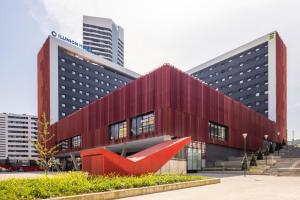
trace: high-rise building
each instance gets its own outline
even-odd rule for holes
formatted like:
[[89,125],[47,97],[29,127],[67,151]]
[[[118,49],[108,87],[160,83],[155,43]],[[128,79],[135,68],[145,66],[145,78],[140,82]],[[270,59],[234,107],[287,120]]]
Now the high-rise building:
[[187,73],[208,84],[208,85],[240,102],[258,112],[266,116],[273,121],[279,123],[281,128],[279,131],[283,134],[286,134],[287,128],[286,87],[286,47],[277,32],[272,32],[255,40],[226,53],[215,58],[191,69],[187,71]]
[[83,44],[87,49],[88,47],[93,54],[99,55],[108,60],[121,66],[124,66],[124,31],[122,27],[116,25],[111,19],[96,17],[87,16],[83,16]]
[[51,124],[65,117],[91,103],[97,99],[102,98],[111,92],[127,84],[131,81],[139,77],[139,74],[120,66],[105,59],[98,55],[92,54],[75,41],[72,40],[52,31],[52,35],[47,39],[40,51],[38,55],[38,113],[39,117],[44,111]]
[[16,163],[18,159],[18,161],[28,165],[30,160],[36,160],[38,156],[37,151],[32,143],[37,141],[37,116],[27,115],[10,114],[4,113],[0,113],[0,163],[5,163],[7,158],[12,163]]

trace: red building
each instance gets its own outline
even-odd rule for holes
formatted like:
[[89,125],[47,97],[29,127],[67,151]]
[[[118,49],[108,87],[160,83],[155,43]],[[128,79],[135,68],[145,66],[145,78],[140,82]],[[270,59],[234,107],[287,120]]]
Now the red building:
[[[181,71],[168,64],[166,64],[150,73],[140,77],[121,87],[64,117],[59,120],[52,121],[50,131],[56,135],[52,144],[59,144],[60,150],[58,157],[65,159],[71,154],[78,157],[80,151],[97,147],[104,147],[123,156],[128,156],[167,140],[191,136],[192,141],[186,148],[186,153],[180,152],[174,157],[187,159],[187,170],[201,170],[205,165],[209,166],[213,161],[236,155],[241,155],[244,143],[242,133],[247,133],[247,151],[256,151],[263,146],[263,138],[266,133],[270,142],[282,141],[287,139],[286,130],[286,96],[278,96],[277,107],[284,111],[275,123],[264,115],[255,111],[238,101],[220,92],[188,74]],[[39,117],[44,111],[51,122],[50,93],[50,87],[49,56],[49,45],[47,41],[39,54],[38,61],[39,90],[38,94],[39,102]],[[283,72],[281,78],[277,72],[277,79],[285,83],[286,79],[285,75],[286,67],[285,58],[278,58],[278,62],[284,63],[275,70]],[[278,94],[286,94],[285,84],[278,87]],[[277,131],[281,131],[280,138],[276,136]]]

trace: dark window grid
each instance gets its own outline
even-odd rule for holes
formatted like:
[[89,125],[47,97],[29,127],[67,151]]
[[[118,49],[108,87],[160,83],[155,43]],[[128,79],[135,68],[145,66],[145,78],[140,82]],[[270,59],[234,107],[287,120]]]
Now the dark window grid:
[[110,125],[109,126],[109,136],[110,140],[114,140],[123,138],[127,137],[127,122],[125,121],[117,123]]
[[[212,86],[217,87],[223,87],[230,84],[237,85],[242,85],[239,87],[244,88],[244,85],[247,85],[247,82],[252,84],[250,85],[253,85],[259,83],[263,81],[267,81],[267,76],[263,77],[264,75],[264,73],[259,73],[261,74],[251,74],[243,75],[239,77],[234,77],[233,75],[233,78],[226,81],[226,80],[224,81],[217,79],[214,81],[208,81],[208,84],[212,84]],[[261,75],[260,76],[259,78],[254,77],[257,75]],[[246,81],[250,78],[253,79],[250,81]],[[240,82],[242,79],[244,83],[241,84]],[[220,83],[216,83],[217,80]]]
[[83,45],[88,46],[89,45],[93,45],[98,47],[107,48],[111,49],[111,53],[112,51],[112,46],[110,45],[98,44],[100,43],[93,42],[86,40],[84,42],[83,40]]
[[228,140],[228,127],[212,122],[209,122],[208,125],[208,134],[211,139],[214,139],[224,141]]
[[123,45],[124,44],[122,40],[118,39],[118,43],[119,42]]
[[112,32],[112,30],[108,28],[104,27],[102,27],[94,25],[83,23],[83,27],[87,27],[96,28],[100,30],[104,30]]
[[97,39],[88,37],[83,37],[83,43],[85,46],[85,42],[90,42],[99,43],[97,44],[101,43],[100,44],[110,46],[112,49],[112,43],[109,41]]
[[149,132],[154,131],[155,127],[155,117],[153,112],[151,113],[150,113],[143,115],[137,117],[131,118],[131,134],[134,135],[138,135]]
[[110,37],[105,36],[92,33],[88,32],[83,32],[83,36],[89,36],[101,39],[106,39],[112,41],[112,38]]
[[[91,48],[92,52],[95,51],[100,51],[98,52],[103,54],[103,56],[106,56],[112,58],[112,51],[107,49],[97,48],[99,47],[88,46]],[[89,45],[84,45],[87,46]]]
[[[60,77],[63,76],[65,77],[65,81],[60,78],[59,83],[61,89],[61,86],[67,86],[73,88],[73,86],[77,85],[80,87],[91,88],[100,87],[106,88],[108,90],[114,89],[114,86],[120,87],[123,86],[125,81],[124,80],[118,78],[117,77],[118,81],[114,81],[115,77],[110,77],[109,79],[105,77],[100,77],[102,78],[96,77],[98,78],[91,77],[88,79],[86,79],[86,75],[83,75],[81,78],[78,74],[78,76],[75,76],[71,74],[66,74],[65,72],[65,74],[60,76]],[[81,87],[78,82],[82,82],[83,85]],[[72,83],[72,79],[76,81],[76,83]],[[101,81],[105,82],[103,83],[105,84],[101,84]],[[90,87],[86,87],[86,84],[90,85],[88,86]],[[95,81],[95,79],[98,79],[98,82]],[[121,83],[120,84],[120,79],[123,82]],[[110,85],[108,86],[107,87],[107,82]],[[128,81],[126,81],[126,82],[130,82]],[[67,90],[67,89],[68,88],[64,89]]]
[[[218,84],[214,84],[211,86],[216,87],[222,88],[223,86],[224,88],[225,89],[221,91],[228,92],[236,91],[240,92],[240,89],[243,89],[245,92],[249,86],[250,87],[256,91],[263,91],[267,89],[267,88],[264,84],[265,81],[268,81],[265,79],[254,79],[250,81],[245,80],[243,84],[240,84],[240,81],[236,81],[229,83]],[[232,87],[230,88],[229,86],[231,83]],[[256,85],[259,85],[259,87],[256,87]]]
[[[128,82],[129,81],[131,81],[131,79],[122,76],[116,73],[111,72],[109,71],[89,69],[88,72],[83,66],[82,68],[71,66],[65,65],[63,65],[59,68],[64,67],[65,69],[65,71],[60,70],[59,74],[62,76],[66,76],[71,79],[81,78],[84,79],[89,80],[85,77],[88,76],[90,77],[90,81],[95,81],[95,79],[106,81],[110,81],[111,79],[112,78],[116,78],[120,80]],[[111,78],[106,78],[106,77],[108,74]],[[82,74],[83,77],[80,77],[79,74]],[[73,71],[77,74],[72,74],[72,72]],[[95,74],[95,71],[99,72],[97,73],[99,74]],[[103,75],[105,76],[101,76],[101,73],[105,74]]]
[[86,32],[92,33],[96,33],[110,37],[112,37],[112,33],[108,32],[101,31],[87,28],[83,28],[83,31]]
[[[237,68],[235,67],[239,67],[240,63],[243,63],[244,65],[244,66],[250,63],[255,63],[252,61],[256,61],[256,57],[260,57],[261,58],[257,61],[261,62],[261,60],[268,60],[264,56],[264,55],[269,52],[266,50],[262,51],[259,51],[243,57],[244,58],[240,58],[239,55],[244,54],[246,53],[244,52],[229,58],[225,60],[215,64],[206,68],[201,70],[201,72],[205,73],[206,72],[213,72],[211,71],[218,72],[216,71],[220,72],[221,70],[225,70],[225,71],[230,67]],[[227,62],[230,60],[232,60],[232,62]],[[210,70],[211,67],[214,70]],[[248,52],[248,51],[249,50],[245,51]],[[254,49],[257,47],[253,48]],[[226,64],[221,64],[224,63]]]
[[81,148],[81,136],[77,136],[73,137],[71,141],[72,141],[72,148],[75,149]]
[[[81,68],[77,67],[79,65],[83,66],[83,68],[89,67],[88,68],[91,70],[98,71],[100,75],[100,73],[107,73],[108,75],[112,75],[116,76],[116,75],[121,78],[123,78],[127,80],[131,80],[135,79],[125,74],[120,73],[109,69],[104,66],[100,65],[96,66],[92,64],[78,58],[74,57],[71,56],[63,52],[63,50],[60,50],[59,55],[59,65],[61,65],[65,67],[70,67],[70,70],[74,69],[74,67],[72,64],[73,61],[76,64],[76,67],[80,69]],[[61,62],[60,59],[62,58],[66,60],[65,62]]]
[[[256,66],[262,66],[268,62],[266,61],[264,62],[258,63],[250,65],[244,68],[240,67],[241,68],[235,68],[235,69],[230,71],[226,71],[226,72],[218,75],[214,75],[217,73],[213,71],[209,73],[204,73],[200,75],[194,72],[194,76],[195,76],[204,81],[212,81],[221,80],[222,78],[226,78],[228,81],[228,77],[231,76],[233,77],[244,76],[239,74],[242,72],[246,75],[246,74],[259,73],[265,72],[268,70],[262,67],[260,69],[254,70],[251,73],[247,72],[248,69],[255,69]],[[210,75],[213,75],[213,77],[210,77]],[[195,75],[197,74],[197,76]]]
[[[228,63],[230,63],[227,61],[232,60],[234,62],[235,60],[246,59],[253,57],[255,57],[261,54],[263,54],[267,52],[267,48],[262,48],[268,43],[266,42],[264,43],[263,43],[247,50],[242,52],[227,59],[226,60],[225,62]],[[255,51],[256,48],[260,48],[260,50],[259,51]],[[250,50],[251,52],[251,54],[247,54]],[[243,55],[243,57],[240,57],[240,55]],[[221,62],[223,62],[222,60]]]

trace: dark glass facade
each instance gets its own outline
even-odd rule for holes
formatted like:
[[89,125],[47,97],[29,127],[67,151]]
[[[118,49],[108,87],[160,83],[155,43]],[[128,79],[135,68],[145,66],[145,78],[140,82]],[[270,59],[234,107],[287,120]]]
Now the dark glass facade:
[[205,82],[210,86],[223,93],[237,100],[258,112],[268,117],[268,42],[266,42],[228,58],[191,74],[196,78]]
[[131,134],[134,135],[140,135],[140,134],[149,132],[154,131],[155,125],[155,117],[153,112],[146,114],[138,116],[138,117],[131,118]]
[[68,115],[90,103],[98,99],[103,97],[113,91],[127,84],[135,78],[123,74],[101,65],[91,62],[87,60],[74,55],[68,51],[61,48],[59,48],[58,55],[58,69],[59,111],[59,119],[63,118]]

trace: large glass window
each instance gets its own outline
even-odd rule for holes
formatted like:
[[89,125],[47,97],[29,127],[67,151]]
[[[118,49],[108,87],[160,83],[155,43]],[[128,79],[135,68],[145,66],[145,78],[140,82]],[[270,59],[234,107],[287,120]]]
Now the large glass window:
[[64,150],[69,149],[69,140],[65,140],[61,141],[58,145],[58,147],[60,151]]
[[72,149],[76,149],[81,147],[81,136],[76,136],[72,138]]
[[210,138],[219,140],[226,141],[228,137],[228,128],[224,126],[213,122],[209,122],[208,125],[208,134]]
[[79,136],[81,135],[77,136],[63,140],[58,143],[58,147],[60,151],[70,149],[77,149],[81,147],[81,136]]
[[155,123],[155,117],[153,112],[146,114],[136,117],[132,118],[131,121],[131,134],[134,135],[140,135],[140,134],[149,132],[154,131]]
[[109,136],[110,140],[118,139],[121,138],[125,138],[127,135],[127,123],[126,121],[122,121],[124,122],[117,123],[109,126]]

